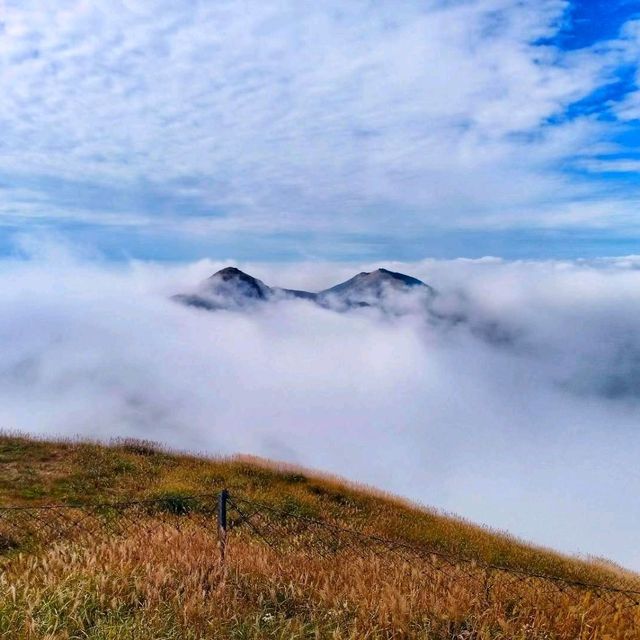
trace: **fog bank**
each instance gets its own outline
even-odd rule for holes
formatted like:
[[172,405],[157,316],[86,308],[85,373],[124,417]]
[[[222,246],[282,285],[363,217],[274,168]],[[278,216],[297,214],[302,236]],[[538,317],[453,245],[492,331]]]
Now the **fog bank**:
[[177,265],[142,263],[115,264],[50,248],[0,263],[0,426],[43,435],[128,436],[156,439],[174,447],[213,453],[253,453],[340,473],[562,550],[607,556],[640,570],[637,534],[640,524],[638,457],[640,449],[640,258],[605,259],[592,262],[507,262],[496,259],[376,264],[237,265],[271,285],[314,290],[330,286],[361,271],[383,266],[418,277],[437,289],[436,311],[452,321],[434,322],[420,310],[393,318],[369,308],[340,314],[301,300],[282,301],[247,312],[208,312],[179,305],[169,299],[228,263],[201,262]]

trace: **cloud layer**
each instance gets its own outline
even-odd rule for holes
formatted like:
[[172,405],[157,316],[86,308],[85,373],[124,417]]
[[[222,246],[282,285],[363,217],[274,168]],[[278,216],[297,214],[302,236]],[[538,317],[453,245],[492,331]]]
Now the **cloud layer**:
[[11,229],[32,226],[97,226],[157,234],[165,242],[176,235],[230,245],[269,236],[280,250],[301,253],[300,242],[326,256],[338,242],[361,252],[369,244],[408,241],[437,228],[591,227],[636,228],[637,187],[610,178],[635,166],[619,136],[637,119],[638,92],[632,80],[614,96],[609,88],[617,83],[622,69],[630,76],[636,70],[640,41],[632,13],[616,38],[571,51],[554,42],[568,18],[573,3],[562,1],[475,0],[392,3],[348,2],[301,3],[290,0],[227,2],[29,1],[5,0],[2,14],[0,118],[3,134],[0,144],[0,223]]
[[[248,313],[199,311],[170,302],[169,295],[186,289],[222,265],[206,262],[169,267],[145,262],[115,266],[49,249],[24,260],[4,261],[0,267],[0,339],[4,345],[0,374],[0,423],[5,428],[48,434],[148,437],[181,448],[216,453],[249,452],[308,465],[370,483],[557,548],[607,556],[640,569],[636,540],[640,514],[637,503],[640,408],[639,258],[582,263],[565,262],[441,261],[384,265],[419,277],[437,287],[439,311],[468,319],[459,323],[434,323],[418,312],[392,318],[366,308],[343,315],[300,301],[282,301]],[[241,267],[274,285],[319,289],[373,265],[245,265]]]

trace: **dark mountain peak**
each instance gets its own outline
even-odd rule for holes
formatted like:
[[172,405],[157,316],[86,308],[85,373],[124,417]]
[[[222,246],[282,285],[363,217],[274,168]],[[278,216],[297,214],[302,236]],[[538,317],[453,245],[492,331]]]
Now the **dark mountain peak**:
[[384,268],[379,268],[370,275],[377,274],[381,277],[399,281],[408,286],[428,286],[422,281],[418,279],[399,272],[395,272]]
[[326,306],[342,309],[373,306],[385,309],[394,309],[399,308],[406,304],[403,294],[410,292],[424,293],[429,299],[434,292],[432,288],[420,280],[407,275],[381,268],[371,272],[362,272],[347,281],[318,293],[318,300]]
[[257,281],[255,278],[235,267],[226,267],[209,276],[209,280],[216,279],[221,279],[224,281],[228,281],[233,279],[237,279],[248,282]]
[[229,276],[238,275],[242,275],[247,276],[247,274],[236,267],[229,266],[219,270],[210,277],[219,276],[223,277],[229,275]]
[[261,281],[235,267],[227,267],[220,270],[209,277],[205,284],[205,289],[212,293],[226,295],[233,294],[233,298],[242,297],[257,299],[266,299],[270,294],[270,288]]
[[273,297],[273,291],[261,281],[235,267],[227,267],[218,271],[201,283],[195,293],[174,295],[175,300],[187,305],[210,310],[227,309],[238,309],[268,300]]
[[377,290],[388,285],[395,288],[416,287],[424,287],[430,289],[430,287],[420,280],[398,272],[394,272],[384,268],[380,268],[371,272],[362,272],[350,279],[327,290],[321,293],[342,293],[351,290],[373,289]]

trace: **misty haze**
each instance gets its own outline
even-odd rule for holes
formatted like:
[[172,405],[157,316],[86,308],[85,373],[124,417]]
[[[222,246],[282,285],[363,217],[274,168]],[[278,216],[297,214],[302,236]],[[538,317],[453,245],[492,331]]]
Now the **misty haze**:
[[[509,262],[496,259],[390,263],[389,268],[418,278],[435,289],[423,298],[423,286],[379,291],[383,306],[356,305],[339,312],[297,296],[239,303],[228,290],[229,309],[208,310],[176,302],[173,295],[197,289],[224,265],[204,261],[173,267],[138,262],[119,266],[74,257],[58,246],[29,247],[35,257],[4,262],[0,274],[0,330],[5,347],[0,379],[2,425],[39,434],[99,437],[132,436],[161,441],[189,451],[253,453],[339,473],[564,550],[608,556],[631,566],[640,566],[635,542],[638,440],[640,413],[640,258],[583,262]],[[244,271],[277,286],[319,291],[375,265],[300,265],[242,265]],[[606,512],[606,526],[593,520],[592,511]]]

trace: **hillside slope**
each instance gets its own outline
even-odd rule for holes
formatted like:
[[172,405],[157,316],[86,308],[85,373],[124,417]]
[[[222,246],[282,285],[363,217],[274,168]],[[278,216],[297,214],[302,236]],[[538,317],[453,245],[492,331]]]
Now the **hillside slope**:
[[[137,505],[135,514],[121,510],[115,515],[126,523],[117,533],[92,528],[89,536],[58,535],[44,545],[14,545],[8,533],[0,559],[0,637],[9,638],[349,638],[640,638],[640,607],[633,606],[633,596],[577,590],[570,585],[575,582],[635,588],[635,577],[604,563],[589,563],[525,544],[510,537],[333,478],[249,458],[215,459],[173,454],[145,443],[125,441],[106,446],[88,443],[46,442],[4,435],[0,440],[0,505],[34,508],[0,512],[0,542],[3,521],[22,513],[51,530],[55,521],[51,511],[34,509],[37,505],[96,503],[154,499],[177,515],[171,522]],[[230,522],[225,566],[221,562],[213,516],[204,497],[191,499],[187,496],[215,494],[224,487],[231,493]],[[522,572],[560,577],[570,583],[552,583],[518,574]],[[198,511],[198,525],[179,514]],[[513,569],[513,573],[485,569],[486,565]],[[421,552],[402,555],[399,544]],[[394,548],[379,539],[396,541]]]

